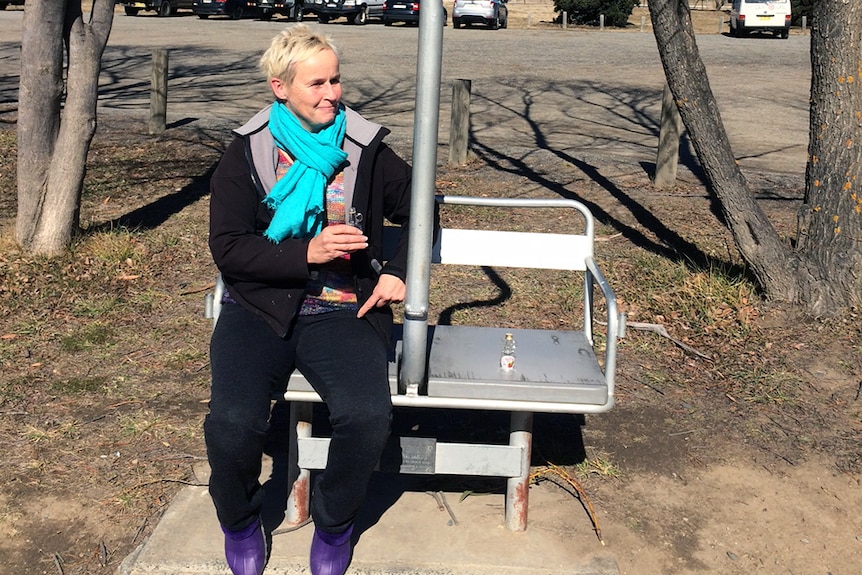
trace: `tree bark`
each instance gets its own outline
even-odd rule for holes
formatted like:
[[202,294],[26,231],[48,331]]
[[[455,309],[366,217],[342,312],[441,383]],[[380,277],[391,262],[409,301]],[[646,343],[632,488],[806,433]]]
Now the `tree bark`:
[[[26,3],[24,12],[22,42],[22,64],[19,93],[18,148],[18,211],[16,219],[16,241],[30,253],[52,256],[64,253],[79,224],[79,210],[87,153],[96,128],[96,109],[101,59],[113,22],[114,0],[94,0],[89,23],[85,23],[80,0]],[[64,55],[67,63],[65,85],[63,74]]]
[[798,289],[793,268],[789,263],[790,247],[783,243],[764,213],[756,202],[735,160],[695,39],[687,0],[649,0],[650,15],[668,85],[675,98],[680,114],[705,174],[709,189],[718,199],[726,223],[744,260],[748,263],[768,297],[792,301],[798,298]]
[[804,298],[815,313],[824,314],[842,304],[862,307],[862,63],[860,34],[862,30],[862,3],[837,0],[821,0],[812,5],[814,24],[811,31],[811,61],[812,67],[809,147],[804,204],[800,210],[797,248],[805,254],[805,267],[800,270],[808,279]]

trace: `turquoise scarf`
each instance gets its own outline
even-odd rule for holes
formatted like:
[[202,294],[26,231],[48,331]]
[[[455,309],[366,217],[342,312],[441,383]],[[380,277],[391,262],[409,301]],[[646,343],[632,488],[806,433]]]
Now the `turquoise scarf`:
[[294,161],[284,176],[278,180],[264,200],[264,204],[275,212],[273,218],[263,236],[276,243],[288,237],[297,238],[313,237],[322,229],[324,210],[324,193],[329,180],[348,155],[341,149],[346,131],[346,114],[341,106],[332,124],[316,133],[308,132],[284,104],[277,102],[270,109],[269,128],[279,148],[290,153]]

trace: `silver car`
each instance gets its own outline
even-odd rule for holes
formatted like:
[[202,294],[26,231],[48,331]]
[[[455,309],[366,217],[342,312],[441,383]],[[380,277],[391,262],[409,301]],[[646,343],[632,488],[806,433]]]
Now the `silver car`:
[[507,28],[508,20],[507,0],[454,0],[452,21],[454,28],[459,28],[463,25],[482,24],[491,29]]

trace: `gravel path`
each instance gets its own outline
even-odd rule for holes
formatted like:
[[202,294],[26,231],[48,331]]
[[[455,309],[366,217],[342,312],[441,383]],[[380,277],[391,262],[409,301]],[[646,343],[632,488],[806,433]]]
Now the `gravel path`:
[[[523,158],[538,148],[580,158],[598,155],[628,162],[654,162],[657,141],[663,74],[652,34],[633,31],[563,30],[538,22],[532,29],[444,29],[440,125],[441,159],[446,159],[452,81],[471,79],[473,147],[489,155]],[[198,122],[212,127],[233,126],[268,101],[267,91],[256,70],[257,59],[271,37],[286,25],[286,21],[199,19],[191,15],[160,19],[149,13],[136,17],[117,16],[104,60],[100,107],[105,116],[116,113],[147,118],[151,51],[159,46],[170,50],[169,122]],[[741,39],[711,33],[697,38],[736,155],[744,170],[775,172],[803,177],[808,135],[809,37],[795,34],[788,41],[754,37]],[[393,130],[392,143],[409,156],[412,134],[418,30],[411,27],[385,27],[373,21],[361,27],[336,22],[323,27],[341,47],[346,101]],[[8,105],[16,100],[22,11],[0,11],[0,101]],[[681,163],[692,165],[692,152],[684,145]]]

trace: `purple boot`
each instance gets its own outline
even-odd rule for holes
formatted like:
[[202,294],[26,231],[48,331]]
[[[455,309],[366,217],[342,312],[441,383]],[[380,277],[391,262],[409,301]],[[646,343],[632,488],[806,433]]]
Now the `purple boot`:
[[225,535],[225,554],[228,565],[234,575],[262,575],[266,561],[266,544],[260,519],[258,518],[249,526],[238,531],[232,531],[222,527],[222,531]]
[[339,534],[330,534],[315,528],[311,546],[310,559],[310,566],[312,575],[344,575],[350,562],[352,549],[350,541],[353,529],[353,524],[347,530]]

